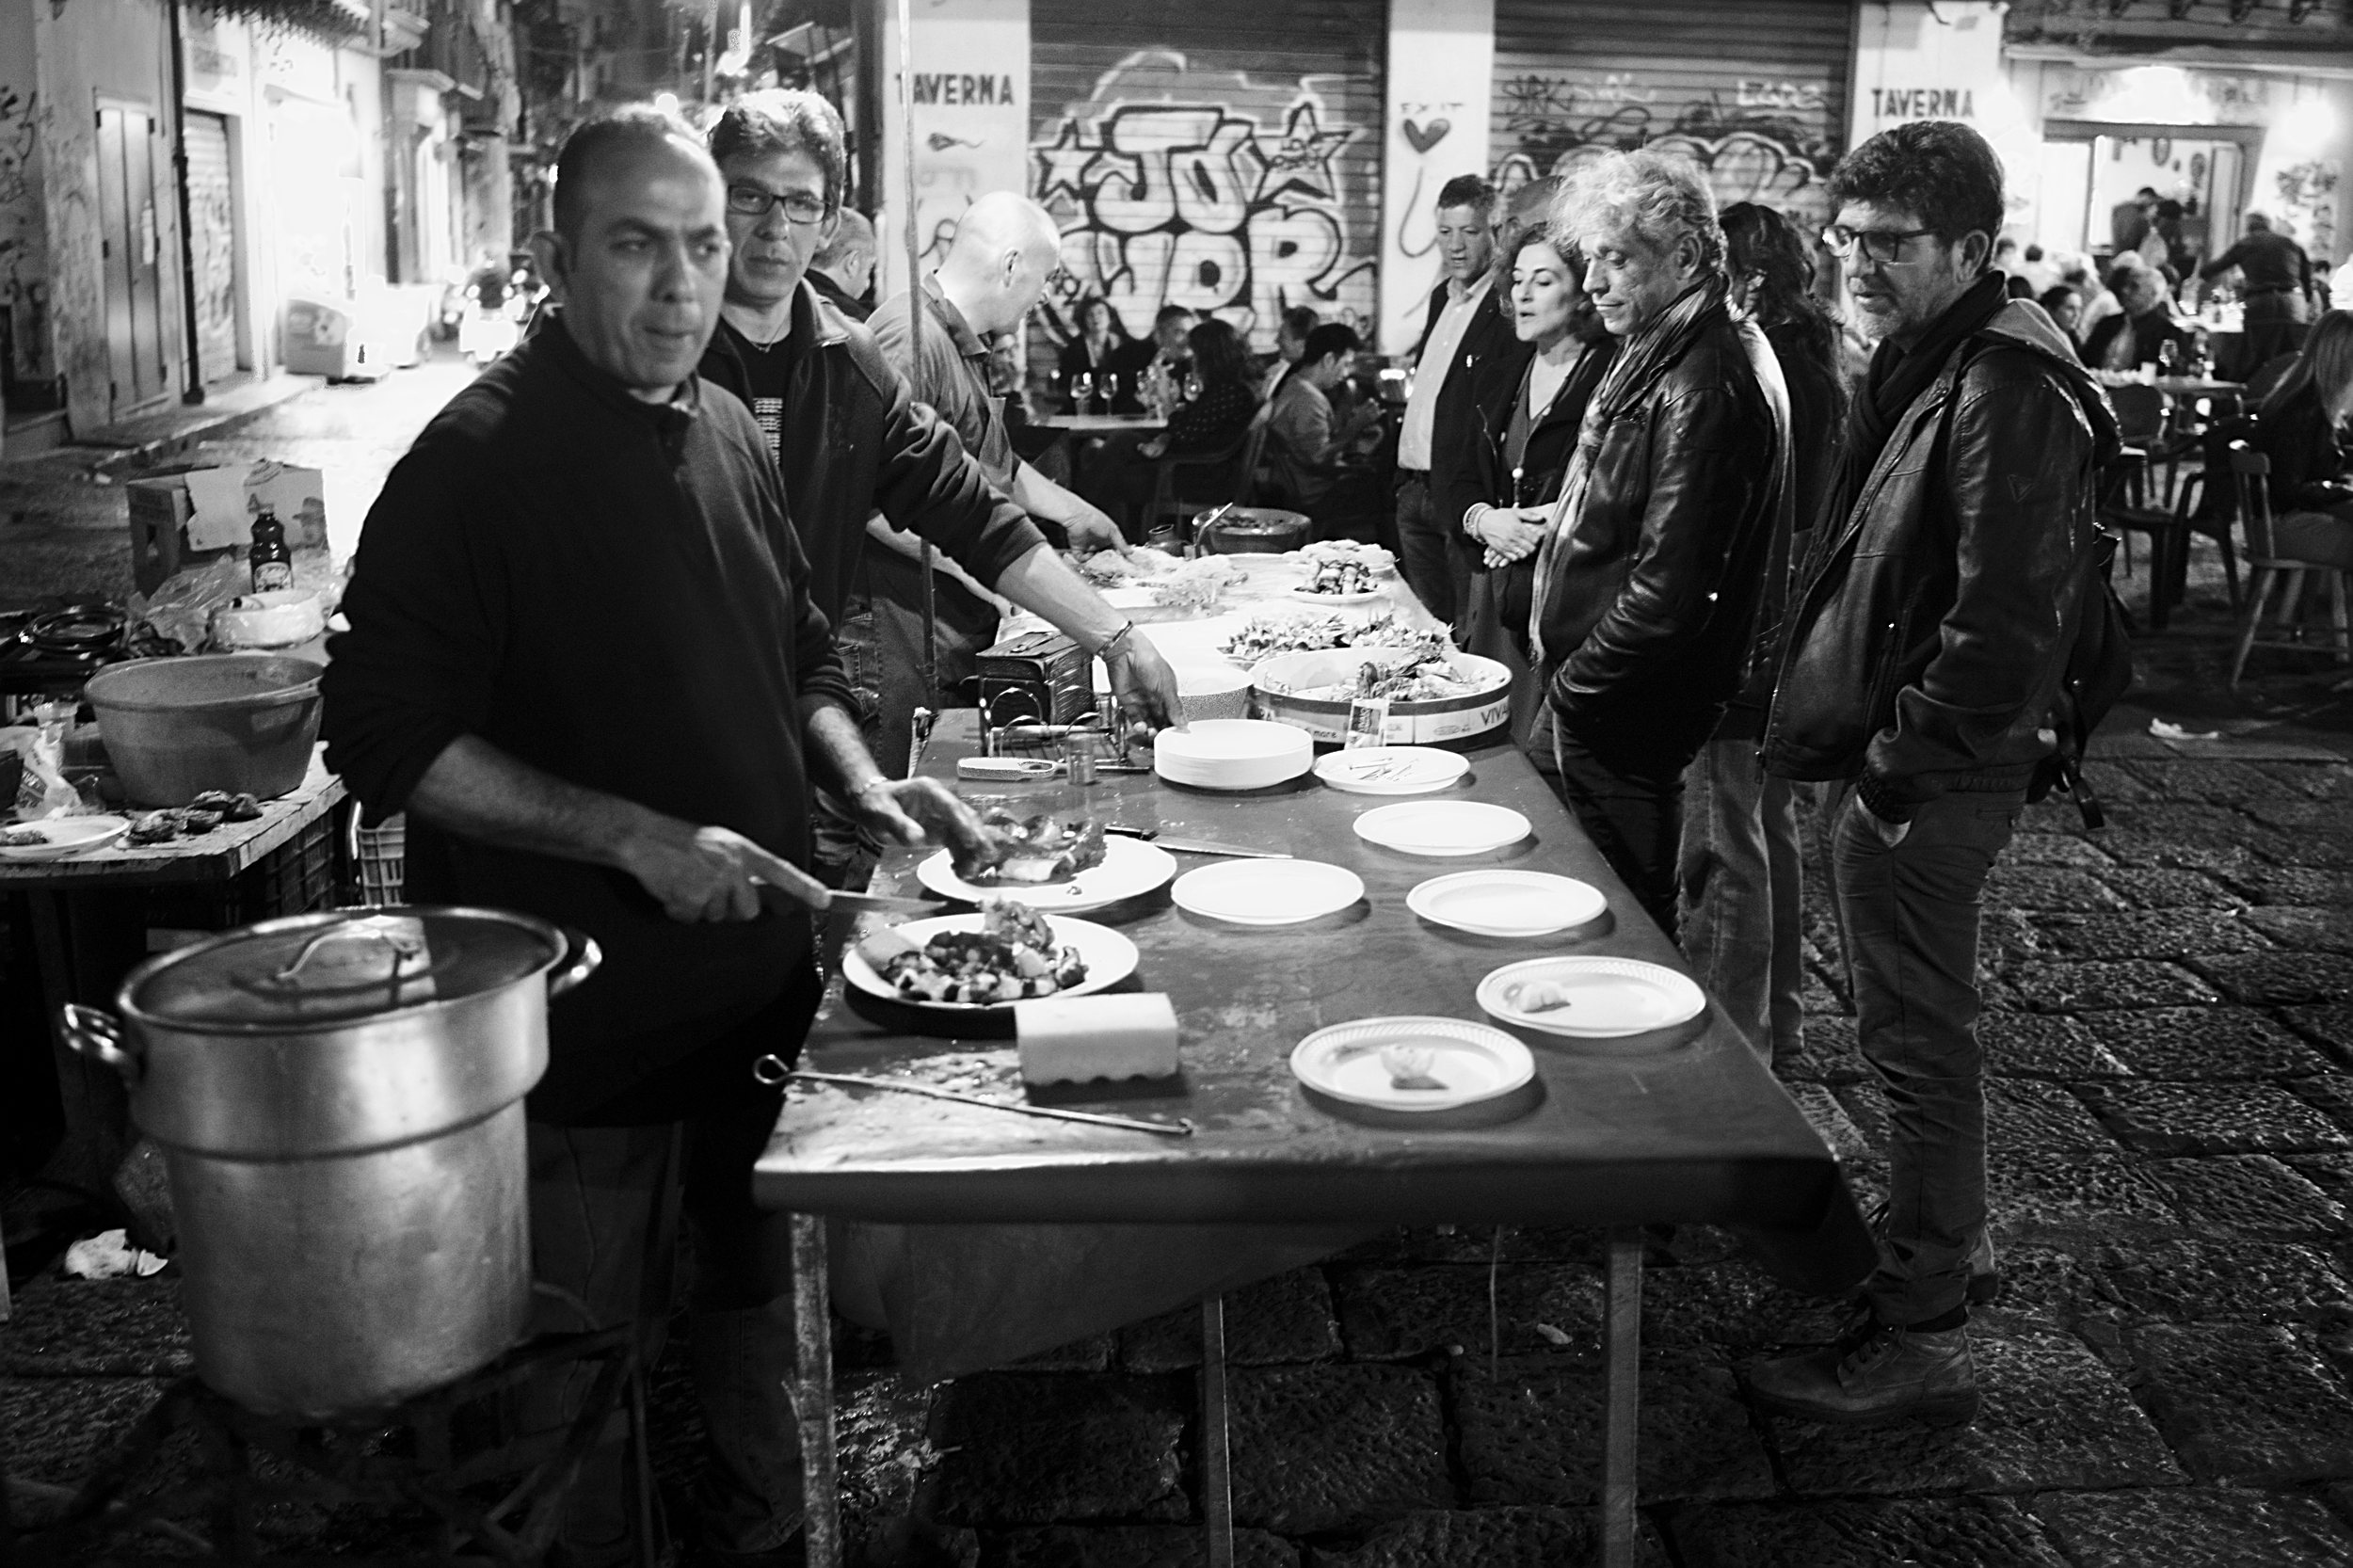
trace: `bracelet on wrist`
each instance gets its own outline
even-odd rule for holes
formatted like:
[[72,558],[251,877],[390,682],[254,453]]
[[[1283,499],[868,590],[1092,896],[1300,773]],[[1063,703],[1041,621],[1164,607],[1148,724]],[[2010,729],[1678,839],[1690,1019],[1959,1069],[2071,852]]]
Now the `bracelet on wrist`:
[[1107,662],[1116,656],[1124,647],[1130,646],[1136,630],[1134,621],[1130,620],[1123,623],[1122,627],[1095,650],[1095,656]]

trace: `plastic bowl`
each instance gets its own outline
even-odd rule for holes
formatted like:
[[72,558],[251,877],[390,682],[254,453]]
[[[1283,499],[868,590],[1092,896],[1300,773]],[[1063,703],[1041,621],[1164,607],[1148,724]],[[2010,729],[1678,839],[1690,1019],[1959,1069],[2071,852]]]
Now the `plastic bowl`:
[[1178,672],[1178,696],[1187,720],[1248,719],[1252,701],[1252,680],[1248,672],[1237,668],[1228,670],[1187,670]]
[[90,679],[84,695],[95,712],[110,760],[131,801],[152,807],[182,807],[205,791],[251,793],[263,799],[283,795],[300,785],[309,769],[321,718],[320,679],[325,667],[314,662],[278,654],[239,653],[136,661],[108,667]]

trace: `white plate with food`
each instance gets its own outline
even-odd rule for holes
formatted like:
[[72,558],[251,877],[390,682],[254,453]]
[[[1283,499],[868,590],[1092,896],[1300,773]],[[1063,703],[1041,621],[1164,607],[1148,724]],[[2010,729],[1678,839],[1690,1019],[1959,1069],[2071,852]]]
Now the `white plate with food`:
[[1354,872],[1329,863],[1290,859],[1242,859],[1211,864],[1187,872],[1171,887],[1171,898],[1179,907],[1198,916],[1243,925],[1271,926],[1302,923],[1348,908],[1364,896],[1364,883]]
[[1525,1086],[1534,1077],[1534,1062],[1526,1046],[1504,1032],[1481,1023],[1449,1017],[1407,1016],[1362,1019],[1321,1029],[1299,1042],[1290,1056],[1290,1069],[1303,1084],[1336,1100],[1392,1112],[1444,1112],[1506,1096]]
[[1599,917],[1609,907],[1605,894],[1587,883],[1557,874],[1496,868],[1454,873],[1425,881],[1409,891],[1406,904],[1412,912],[1432,922],[1480,936],[1513,938],[1542,936],[1582,925]]
[[[1058,822],[1043,815],[1015,825],[1020,830],[1039,823],[1046,831],[1007,832],[1006,857],[992,870],[976,865],[960,873],[952,851],[943,849],[919,864],[916,877],[924,888],[942,896],[975,904],[993,896],[1012,899],[1052,913],[1089,911],[1144,894],[1167,884],[1176,874],[1177,863],[1167,852],[1133,839],[1103,835],[1100,824],[1087,820]],[[992,812],[983,821],[995,828],[1003,812]]]
[[1449,857],[1489,853],[1527,838],[1532,829],[1528,818],[1509,808],[1470,801],[1417,801],[1378,808],[1359,814],[1353,824],[1357,836],[1382,846],[1415,855]]
[[1314,603],[1332,605],[1361,605],[1382,600],[1385,596],[1385,591],[1377,587],[1348,591],[1328,591],[1317,589],[1307,584],[1297,584],[1286,590],[1290,597]]
[[22,862],[52,861],[108,845],[120,839],[130,828],[130,820],[113,813],[43,819],[36,822],[0,825],[0,861]]
[[1330,562],[1355,561],[1376,575],[1391,575],[1395,571],[1396,558],[1393,552],[1383,547],[1353,540],[1337,539],[1313,542],[1290,553],[1291,557],[1312,568]]
[[1081,996],[1100,991],[1129,976],[1138,966],[1138,950],[1125,935],[1093,922],[1042,915],[1025,904],[995,899],[979,913],[926,919],[877,930],[842,952],[844,982],[871,996],[929,1009],[965,1012],[1048,996]]
[[1502,1022],[1566,1037],[1614,1038],[1651,1032],[1689,1021],[1705,1011],[1707,998],[1696,982],[1673,969],[1639,960],[1592,955],[1533,959],[1505,966],[1484,976],[1474,996],[1482,1010]]
[[1330,753],[1318,760],[1313,771],[1326,786],[1348,792],[1374,795],[1407,795],[1427,793],[1451,786],[1469,770],[1469,759],[1459,753],[1427,746],[1368,746]]

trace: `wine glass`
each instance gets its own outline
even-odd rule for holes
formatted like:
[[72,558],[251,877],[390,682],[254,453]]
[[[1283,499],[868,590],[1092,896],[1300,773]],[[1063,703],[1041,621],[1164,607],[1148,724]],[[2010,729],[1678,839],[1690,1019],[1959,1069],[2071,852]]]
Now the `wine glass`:
[[1189,372],[1184,378],[1183,387],[1184,400],[1188,403],[1197,402],[1203,394],[1204,385],[1198,372]]
[[1080,371],[1073,374],[1070,384],[1074,413],[1084,416],[1089,410],[1088,406],[1096,392],[1096,378],[1091,372]]
[[2169,339],[2159,344],[2157,351],[2157,361],[2160,375],[2169,377],[2176,376],[2179,360],[2179,345],[2176,341]]
[[1118,373],[1106,371],[1099,376],[1099,385],[1105,412],[1109,414],[1117,413],[1116,404],[1122,390],[1122,378]]

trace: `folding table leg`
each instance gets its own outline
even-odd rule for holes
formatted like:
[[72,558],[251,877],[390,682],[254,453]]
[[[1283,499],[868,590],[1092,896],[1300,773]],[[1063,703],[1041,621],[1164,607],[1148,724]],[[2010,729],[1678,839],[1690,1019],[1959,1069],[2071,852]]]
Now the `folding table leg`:
[[1203,1486],[1209,1568],[1233,1568],[1234,1557],[1225,1333],[1222,1296],[1210,1296],[1202,1304]]
[[1639,1228],[1620,1227],[1609,1231],[1605,1322],[1607,1378],[1603,1496],[1603,1568],[1634,1568],[1637,1559],[1637,1478],[1640,1327],[1643,1239]]
[[793,1280],[796,1387],[793,1401],[801,1441],[806,1558],[808,1568],[840,1568],[844,1557],[840,1512],[830,1337],[829,1281],[825,1220],[821,1216],[795,1213],[791,1218],[792,1272]]

